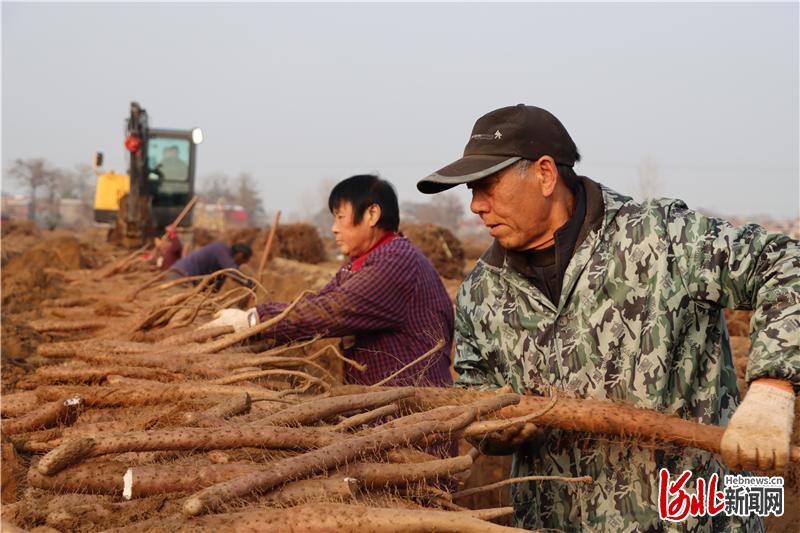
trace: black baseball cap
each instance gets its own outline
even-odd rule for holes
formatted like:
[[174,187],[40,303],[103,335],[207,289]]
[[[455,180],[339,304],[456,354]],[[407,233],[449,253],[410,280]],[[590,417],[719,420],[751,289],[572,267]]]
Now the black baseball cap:
[[546,155],[551,156],[557,164],[572,166],[581,158],[576,146],[566,129],[556,117],[542,108],[518,104],[489,112],[476,121],[462,158],[438,170],[417,183],[418,191],[428,194],[441,192],[460,184],[476,181],[501,170],[522,159],[535,161]]

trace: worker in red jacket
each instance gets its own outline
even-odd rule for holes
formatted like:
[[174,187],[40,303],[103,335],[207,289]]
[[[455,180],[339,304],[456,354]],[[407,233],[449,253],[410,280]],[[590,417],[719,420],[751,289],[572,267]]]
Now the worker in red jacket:
[[177,234],[175,227],[170,225],[166,227],[165,237],[161,239],[156,238],[156,251],[153,257],[154,262],[159,269],[163,271],[169,270],[181,257],[183,249],[182,244]]

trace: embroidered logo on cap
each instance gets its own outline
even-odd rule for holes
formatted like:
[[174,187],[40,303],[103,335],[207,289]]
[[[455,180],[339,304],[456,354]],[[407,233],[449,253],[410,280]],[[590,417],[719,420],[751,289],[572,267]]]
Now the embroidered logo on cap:
[[502,134],[500,130],[496,130],[493,134],[475,134],[470,137],[471,140],[497,140],[502,139]]

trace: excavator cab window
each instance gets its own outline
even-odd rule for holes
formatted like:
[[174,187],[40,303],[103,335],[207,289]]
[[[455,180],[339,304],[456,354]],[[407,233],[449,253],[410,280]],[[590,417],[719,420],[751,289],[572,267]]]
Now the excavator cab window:
[[189,163],[190,141],[185,139],[161,138],[153,138],[148,141],[148,167],[150,171],[149,177],[150,181],[184,182],[188,181],[189,171]]
[[189,201],[191,194],[190,171],[191,151],[193,147],[191,140],[183,138],[161,137],[151,137],[148,141],[148,178],[153,207],[161,207],[170,208],[184,205]]

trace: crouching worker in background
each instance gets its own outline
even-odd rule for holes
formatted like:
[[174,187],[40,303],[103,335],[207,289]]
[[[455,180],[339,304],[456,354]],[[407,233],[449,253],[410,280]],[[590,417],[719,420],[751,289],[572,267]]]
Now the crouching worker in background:
[[[247,244],[237,243],[230,246],[221,241],[216,241],[198,249],[175,262],[167,275],[167,280],[195,276],[205,276],[224,269],[234,269],[238,271],[241,265],[247,263],[252,255],[252,249]],[[218,277],[215,283],[215,288],[219,289],[224,282],[226,276],[241,284],[250,287],[254,284],[246,280],[235,272],[231,273]]]
[[[450,359],[454,320],[453,306],[437,273],[427,258],[404,237],[398,234],[399,212],[397,196],[389,182],[372,175],[357,175],[344,180],[334,187],[329,198],[329,209],[335,217],[332,228],[339,250],[349,259],[328,284],[316,294],[302,298],[289,314],[264,333],[264,337],[284,342],[317,336],[342,337],[345,355],[368,367],[362,372],[346,364],[344,383],[371,385],[393,376],[385,385],[452,386]],[[209,326],[232,325],[239,331],[275,317],[288,306],[284,303],[264,303],[248,311],[227,308]],[[399,373],[407,365],[434,348],[439,341],[444,341],[440,349],[420,362]]]
[[181,258],[183,248],[174,226],[171,225],[166,227],[164,238],[155,238],[155,252],[150,260],[161,270],[164,271],[170,270],[173,265]]

